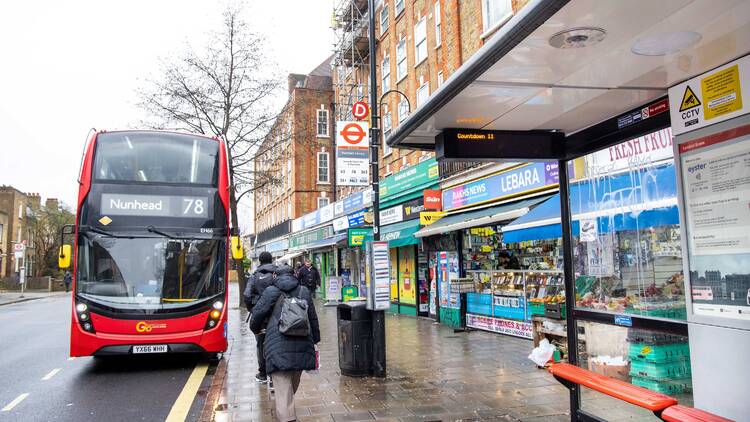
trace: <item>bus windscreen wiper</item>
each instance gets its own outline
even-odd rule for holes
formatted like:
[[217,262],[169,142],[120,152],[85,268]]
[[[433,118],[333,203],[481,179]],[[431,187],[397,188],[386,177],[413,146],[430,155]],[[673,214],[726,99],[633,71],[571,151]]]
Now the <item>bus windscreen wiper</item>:
[[175,239],[177,238],[165,232],[161,231],[157,229],[152,225],[146,227],[146,230],[152,233],[158,234],[162,236],[166,237],[170,239]]
[[132,238],[132,236],[127,236],[119,235],[111,233],[108,231],[100,229],[96,227],[86,225],[82,225],[78,227],[84,232],[93,232],[102,235],[115,238]]

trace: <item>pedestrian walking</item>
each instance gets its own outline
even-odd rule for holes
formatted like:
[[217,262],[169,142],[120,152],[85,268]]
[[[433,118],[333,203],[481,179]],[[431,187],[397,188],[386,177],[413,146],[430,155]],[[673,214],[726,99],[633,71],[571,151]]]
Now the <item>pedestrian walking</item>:
[[301,285],[305,286],[310,292],[313,298],[314,298],[316,294],[316,290],[321,284],[321,279],[320,274],[318,270],[312,263],[310,259],[305,259],[304,264],[297,272],[297,276]]
[[[294,397],[299,385],[302,371],[316,369],[316,359],[315,346],[320,340],[320,330],[314,305],[310,291],[299,283],[291,267],[284,265],[277,267],[273,285],[266,288],[251,314],[250,327],[254,333],[259,333],[263,328],[263,322],[267,320],[264,348],[267,372],[270,376],[275,388],[275,400],[276,416],[280,422],[296,421]],[[303,328],[299,323],[304,321]]]
[[65,291],[68,292],[69,292],[71,281],[72,283],[72,276],[69,270],[66,270],[64,276],[63,280],[65,287]]
[[[251,312],[260,299],[266,288],[273,284],[274,274],[277,268],[272,264],[273,256],[268,252],[264,251],[259,256],[260,266],[252,274],[248,279],[243,295],[248,312]],[[261,329],[255,336],[256,340],[256,352],[259,370],[255,377],[256,381],[260,383],[267,383],[266,362],[263,352],[263,346],[265,338],[265,324],[262,324]]]

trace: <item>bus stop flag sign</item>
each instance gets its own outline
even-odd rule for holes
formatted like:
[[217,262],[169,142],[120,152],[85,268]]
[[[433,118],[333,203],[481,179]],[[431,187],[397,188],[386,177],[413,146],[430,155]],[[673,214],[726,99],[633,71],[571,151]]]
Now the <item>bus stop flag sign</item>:
[[368,134],[369,126],[367,122],[357,121],[338,121],[336,131],[336,183],[340,186],[367,186],[369,183],[369,136]]

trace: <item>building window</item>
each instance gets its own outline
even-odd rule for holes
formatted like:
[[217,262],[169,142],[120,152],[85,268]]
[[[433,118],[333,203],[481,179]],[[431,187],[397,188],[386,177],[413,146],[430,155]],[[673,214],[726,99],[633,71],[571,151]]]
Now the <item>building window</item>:
[[288,203],[287,201],[287,208],[288,218],[291,219],[292,219],[293,215],[292,214],[292,204],[290,200]]
[[442,72],[438,72],[437,76],[437,80],[438,88],[442,86],[444,81],[443,72],[441,71]]
[[403,0],[396,0],[395,3],[395,16],[399,16],[400,13],[403,12],[405,5],[405,1]]
[[382,85],[382,94],[390,90],[390,60],[389,56],[385,56],[381,63]]
[[505,21],[513,15],[513,12],[511,0],[482,0],[483,20],[485,32],[492,30],[496,26]]
[[415,66],[419,64],[427,58],[427,51],[426,28],[426,17],[422,17],[422,19],[415,25],[414,34],[415,62],[416,62]]
[[380,18],[381,34],[386,33],[384,32],[388,29],[389,23],[389,9],[387,5],[384,5],[380,13]]
[[396,48],[397,62],[397,80],[399,81],[404,78],[407,74],[407,64],[406,45],[406,41],[403,37],[398,43]]
[[23,218],[23,205],[19,205],[18,217],[19,219]]
[[318,197],[317,199],[318,205],[318,209],[322,208],[329,205],[329,198],[325,197]]
[[398,108],[398,117],[399,123],[403,122],[409,114],[409,105],[406,99],[402,99],[399,103]]
[[427,100],[429,97],[429,82],[425,82],[418,88],[417,92],[417,96],[416,101],[417,108],[422,106]]
[[3,228],[4,228],[2,224],[0,224],[0,245],[2,244],[3,238]]
[[328,137],[329,135],[328,112],[328,110],[322,109],[318,109],[317,112],[317,137]]
[[434,10],[435,32],[436,48],[441,45],[441,16],[440,5],[439,0],[435,2]]
[[317,155],[317,179],[318,183],[329,183],[329,154],[326,152],[319,152]]
[[19,227],[17,230],[17,238],[16,242],[19,243],[23,242],[22,241],[22,229]]
[[392,153],[392,149],[385,141],[390,135],[392,128],[392,115],[389,109],[385,106],[382,120],[383,132],[383,157],[390,155]]

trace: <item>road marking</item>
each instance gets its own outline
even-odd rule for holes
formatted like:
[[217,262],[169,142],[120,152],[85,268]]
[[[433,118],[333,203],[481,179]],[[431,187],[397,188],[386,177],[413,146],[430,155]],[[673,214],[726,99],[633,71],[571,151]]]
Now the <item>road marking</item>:
[[17,397],[12,401],[0,410],[4,412],[12,410],[12,409],[30,395],[28,394],[30,393],[23,393]]
[[46,381],[50,379],[58,373],[63,368],[55,368],[42,378],[42,381]]
[[194,369],[183,388],[180,394],[171,409],[169,414],[166,419],[166,422],[183,422],[186,418],[197,392],[208,369],[208,363],[199,363]]

